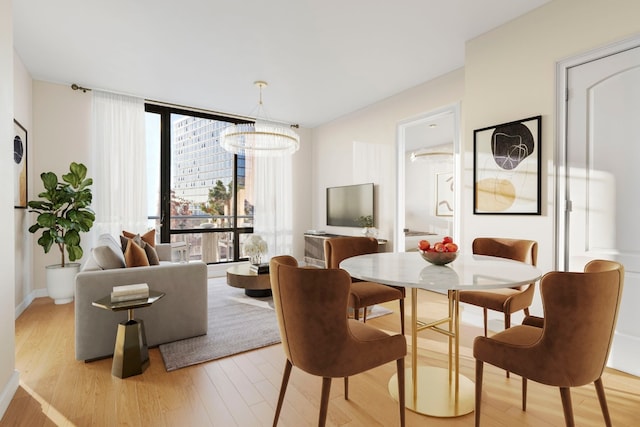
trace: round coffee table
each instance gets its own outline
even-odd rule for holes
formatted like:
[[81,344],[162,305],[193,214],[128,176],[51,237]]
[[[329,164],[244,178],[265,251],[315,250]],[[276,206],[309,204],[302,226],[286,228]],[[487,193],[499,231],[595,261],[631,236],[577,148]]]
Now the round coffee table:
[[227,285],[238,288],[244,288],[246,296],[255,297],[267,297],[272,295],[269,274],[258,274],[250,269],[249,264],[239,264],[226,269]]

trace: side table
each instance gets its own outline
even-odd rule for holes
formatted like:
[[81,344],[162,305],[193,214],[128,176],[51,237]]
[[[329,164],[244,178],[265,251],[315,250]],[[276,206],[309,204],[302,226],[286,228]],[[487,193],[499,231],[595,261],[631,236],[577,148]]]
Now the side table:
[[112,375],[121,378],[125,378],[143,373],[149,365],[149,361],[147,344],[143,319],[134,320],[134,309],[147,307],[166,295],[164,293],[150,290],[148,298],[128,301],[116,302],[111,302],[111,295],[106,296],[96,301],[92,302],[93,306],[113,311],[117,311],[128,310],[128,317],[127,321],[119,323],[115,345],[112,367]]
[[226,271],[227,284],[230,286],[245,289],[245,295],[252,297],[267,297],[272,295],[270,281],[270,277],[268,273],[264,274],[258,274],[250,269],[249,264],[241,264],[230,267]]

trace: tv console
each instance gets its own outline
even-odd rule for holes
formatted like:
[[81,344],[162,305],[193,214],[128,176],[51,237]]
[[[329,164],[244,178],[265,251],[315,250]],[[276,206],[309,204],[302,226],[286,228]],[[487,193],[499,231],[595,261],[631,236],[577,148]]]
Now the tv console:
[[[325,268],[324,247],[324,240],[336,237],[354,237],[352,236],[341,235],[326,233],[304,233],[305,244],[304,251],[304,262],[308,265],[317,266],[315,267]],[[386,239],[378,239],[378,252],[384,252],[387,241]]]

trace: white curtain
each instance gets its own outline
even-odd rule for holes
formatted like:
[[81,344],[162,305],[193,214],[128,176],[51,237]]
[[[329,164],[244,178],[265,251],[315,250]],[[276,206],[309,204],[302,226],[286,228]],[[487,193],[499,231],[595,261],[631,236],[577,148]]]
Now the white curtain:
[[274,256],[292,254],[293,229],[292,194],[292,155],[287,155],[280,157],[254,157],[255,174],[254,189],[255,198],[254,215],[254,234],[262,236],[268,245],[267,260]]
[[93,201],[92,206],[97,217],[92,231],[93,239],[105,232],[117,237],[124,230],[141,233],[147,230],[147,212],[145,122],[144,99],[98,91],[93,91],[93,158],[94,170]]

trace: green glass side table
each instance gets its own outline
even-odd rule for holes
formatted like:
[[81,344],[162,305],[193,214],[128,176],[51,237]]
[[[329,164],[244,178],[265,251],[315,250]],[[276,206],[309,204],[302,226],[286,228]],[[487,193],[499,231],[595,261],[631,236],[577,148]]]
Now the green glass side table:
[[143,373],[149,365],[149,361],[147,344],[143,319],[134,319],[134,309],[139,308],[147,307],[166,295],[164,293],[150,290],[148,298],[128,301],[116,302],[112,302],[110,294],[96,301],[92,302],[92,305],[106,310],[117,311],[128,310],[128,317],[127,321],[118,323],[117,335],[114,350],[112,369],[112,375],[121,378],[125,378]]

